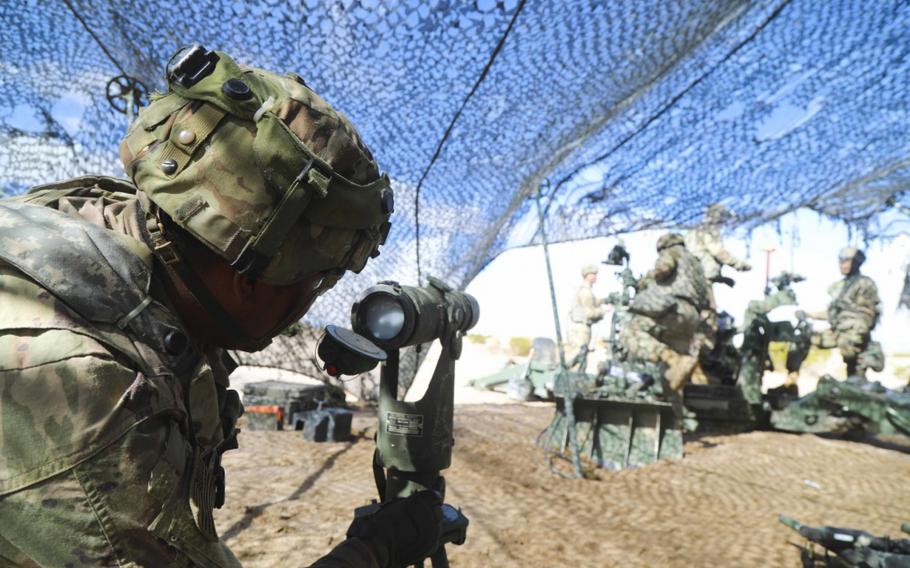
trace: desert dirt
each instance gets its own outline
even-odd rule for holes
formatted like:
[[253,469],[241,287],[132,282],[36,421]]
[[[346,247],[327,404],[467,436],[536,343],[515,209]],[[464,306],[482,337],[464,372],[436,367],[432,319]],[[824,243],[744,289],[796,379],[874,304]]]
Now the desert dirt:
[[[729,436],[689,437],[684,458],[622,472],[593,471],[594,479],[574,480],[554,475],[533,440],[553,416],[552,406],[540,404],[464,404],[456,407],[453,465],[445,473],[448,485],[447,501],[462,508],[471,521],[465,545],[449,548],[452,567],[759,566],[799,566],[798,535],[776,521],[781,511],[805,523],[853,527],[898,537],[900,523],[910,521],[910,447],[894,442],[883,447],[806,435],[760,432]],[[220,533],[246,567],[305,566],[332,548],[342,537],[355,509],[375,496],[371,467],[376,414],[364,409],[355,415],[353,441],[342,443],[307,443],[298,431],[243,432],[240,450],[225,454],[228,502],[216,517]]]

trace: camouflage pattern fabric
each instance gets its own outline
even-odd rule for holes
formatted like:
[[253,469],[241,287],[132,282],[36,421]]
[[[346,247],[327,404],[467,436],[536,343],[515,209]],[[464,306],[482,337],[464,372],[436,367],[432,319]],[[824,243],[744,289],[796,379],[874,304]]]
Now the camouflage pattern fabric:
[[884,367],[884,359],[880,349],[870,351],[871,333],[877,323],[880,313],[880,301],[876,284],[871,278],[861,274],[853,274],[835,283],[827,290],[832,299],[827,311],[827,316],[834,342],[845,362],[849,375],[857,374],[862,376],[868,368]]
[[151,104],[141,110],[120,147],[121,162],[138,188],[173,220],[230,263],[256,264],[257,279],[274,284],[290,284],[320,271],[360,271],[387,236],[393,204],[387,176],[380,176],[377,164],[350,121],[323,100],[295,74],[282,75],[265,70],[238,66],[226,53],[211,52],[216,61],[210,74],[188,87],[172,79],[167,93],[153,96]]
[[699,261],[682,246],[681,239],[667,240],[660,244],[670,243],[659,248],[659,256],[652,271],[643,278],[644,289],[635,296],[630,306],[633,317],[620,334],[620,341],[630,356],[634,359],[656,363],[662,362],[685,369],[678,374],[688,376],[693,368],[691,359],[697,355],[706,339],[700,332],[706,314],[711,312],[711,298],[709,288]]
[[698,346],[693,344],[701,320],[698,312],[691,305],[680,302],[675,310],[657,318],[635,314],[621,335],[621,340],[623,344],[635,358],[651,362],[659,362],[664,351],[669,349],[681,354],[697,354]]
[[[135,191],[127,182],[105,178],[84,178],[44,187],[21,198],[22,203],[0,202],[0,239],[8,262],[0,265],[0,523],[0,563],[27,566],[240,566],[236,559],[217,536],[212,513],[223,497],[221,453],[236,446],[234,423],[242,411],[237,394],[227,389],[231,362],[220,350],[189,342],[190,359],[168,355],[148,331],[166,325],[183,330],[169,311],[150,270],[151,250],[130,235],[138,225]],[[319,566],[380,567],[381,547],[347,539]],[[120,306],[121,300],[144,296],[151,299],[129,322],[105,318],[105,305]],[[98,298],[97,314],[84,309]],[[51,290],[38,282],[55,284]]]
[[687,301],[699,310],[710,307],[710,286],[705,277],[703,269],[700,263],[683,245],[679,244],[664,248],[660,251],[654,267],[642,280],[641,287],[655,286],[658,291],[677,299]]
[[574,359],[583,346],[589,345],[592,337],[592,325],[602,319],[605,313],[602,300],[595,297],[592,285],[587,282],[583,282],[576,292],[574,305],[570,313],[570,324],[567,335],[567,346],[565,355],[567,363]]
[[749,270],[751,267],[749,263],[736,257],[725,248],[720,228],[714,224],[706,222],[698,227],[687,232],[685,236],[685,247],[701,262],[706,278],[711,282],[721,276],[721,270],[724,265],[730,266],[739,271]]

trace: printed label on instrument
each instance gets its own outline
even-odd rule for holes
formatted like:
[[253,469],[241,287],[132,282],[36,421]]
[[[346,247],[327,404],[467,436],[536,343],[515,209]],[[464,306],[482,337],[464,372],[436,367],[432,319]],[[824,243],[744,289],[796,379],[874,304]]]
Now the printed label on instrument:
[[387,412],[386,423],[386,430],[388,433],[402,435],[406,436],[421,437],[423,432],[424,415],[392,412]]

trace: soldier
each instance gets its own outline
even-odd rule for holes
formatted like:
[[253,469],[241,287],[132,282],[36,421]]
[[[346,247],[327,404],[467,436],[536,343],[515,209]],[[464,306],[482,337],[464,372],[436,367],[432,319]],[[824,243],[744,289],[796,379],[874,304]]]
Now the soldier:
[[703,223],[696,228],[687,232],[685,238],[685,246],[702,264],[705,276],[709,282],[722,282],[732,286],[734,282],[731,278],[722,277],[721,270],[724,265],[728,265],[739,271],[751,271],[751,265],[747,262],[736,257],[725,248],[721,232],[724,222],[732,217],[732,213],[720,204],[713,204],[707,209]]
[[[55,566],[238,566],[238,562],[216,533],[212,512],[225,501],[221,454],[237,446],[236,420],[243,411],[237,393],[228,389],[228,375],[235,365],[224,349],[256,350],[305,313],[317,297],[333,286],[346,270],[359,272],[386,239],[393,199],[389,184],[351,123],[308,88],[299,77],[238,66],[228,55],[195,46],[178,52],[167,67],[169,90],[141,112],[121,145],[121,160],[132,181],[88,176],[33,189],[19,199],[0,201],[0,514],[0,565]],[[441,514],[438,494],[425,492],[397,501],[352,525],[348,537],[314,567],[374,567],[410,564],[426,556],[436,545]]]
[[597,282],[598,269],[597,265],[585,265],[581,272],[583,280],[576,293],[574,305],[570,313],[570,319],[572,323],[568,331],[566,361],[569,365],[578,356],[582,348],[589,346],[592,336],[592,325],[604,317],[605,311],[603,299],[596,298],[593,292],[593,285]]
[[831,328],[815,338],[816,345],[823,348],[837,347],[846,365],[848,377],[865,378],[866,369],[881,371],[884,366],[884,357],[880,345],[871,339],[871,332],[880,317],[880,301],[876,284],[872,279],[860,273],[860,268],[865,259],[864,252],[853,247],[846,247],[839,252],[840,273],[845,277],[831,286],[828,291],[831,301],[826,312],[816,312],[808,315],[815,319],[827,319]]
[[699,330],[706,313],[711,311],[709,288],[699,261],[686,250],[682,236],[676,232],[661,236],[657,244],[658,257],[654,269],[643,278],[639,284],[641,290],[634,298],[629,308],[633,316],[626,328],[621,333],[620,340],[628,355],[639,360],[657,363],[661,362],[667,365],[666,378],[671,388],[679,392],[689,379],[697,363],[698,354],[701,348]]
[[905,308],[910,309],[910,264],[909,262],[905,270],[905,275],[898,303],[898,308]]

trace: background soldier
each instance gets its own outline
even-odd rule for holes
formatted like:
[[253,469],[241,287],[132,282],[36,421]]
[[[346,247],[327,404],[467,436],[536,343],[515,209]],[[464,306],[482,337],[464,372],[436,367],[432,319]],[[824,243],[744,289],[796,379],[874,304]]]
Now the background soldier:
[[905,270],[905,275],[901,292],[898,304],[898,308],[905,308],[910,309],[910,265],[909,263]]
[[705,276],[709,282],[722,282],[732,286],[734,282],[732,279],[722,276],[722,266],[727,265],[738,271],[746,271],[751,270],[751,265],[747,262],[736,257],[725,248],[721,232],[724,223],[733,217],[730,211],[720,204],[713,204],[707,209],[703,223],[686,233],[685,240],[685,246],[702,264]]
[[[905,269],[905,274],[903,284],[898,303],[898,309],[903,308],[910,309],[910,263],[909,261]],[[886,204],[895,208],[900,212],[910,217],[910,208],[897,202],[896,200],[898,196],[894,195],[886,201]]]
[[[234,363],[223,349],[258,350],[305,311],[348,270],[359,272],[388,234],[392,199],[388,183],[352,125],[297,78],[239,66],[228,56],[195,46],[177,53],[168,66],[169,91],[142,110],[121,146],[122,163],[135,184],[114,178],[86,177],[37,188],[15,201],[0,201],[0,523],[0,564],[35,566],[238,566],[237,560],[218,537],[212,514],[225,500],[221,454],[237,446],[236,420],[243,411],[237,393],[227,388]],[[376,567],[414,563],[435,549],[441,513],[438,494],[425,492],[392,503],[358,523],[353,533],[315,567]]]
[[709,284],[705,278],[700,262],[685,248],[683,237],[676,232],[661,236],[657,243],[658,258],[652,271],[641,280],[639,292],[630,304],[630,311],[634,314],[628,326],[622,331],[620,340],[631,357],[650,362],[661,362],[667,364],[666,379],[674,390],[680,391],[689,379],[697,363],[697,357],[701,348],[700,327],[708,312],[712,311],[709,293]]
[[871,332],[880,317],[880,301],[876,284],[872,279],[860,273],[860,267],[865,260],[864,252],[853,247],[846,247],[839,252],[840,271],[845,277],[831,286],[828,291],[832,299],[826,312],[816,312],[808,315],[815,319],[827,319],[830,325],[830,329],[816,337],[816,343],[823,348],[838,347],[847,369],[847,375],[865,378],[866,369],[881,371],[884,366],[884,357],[880,345],[871,339]]
[[566,363],[570,364],[584,346],[589,346],[592,336],[592,325],[604,317],[605,311],[603,299],[596,298],[593,291],[593,285],[597,282],[598,269],[597,265],[585,265],[581,272],[583,280],[576,293],[574,304],[570,313],[570,319],[572,323],[568,331],[567,342]]

